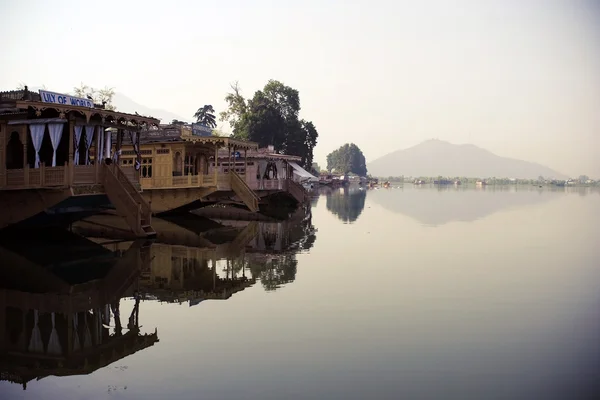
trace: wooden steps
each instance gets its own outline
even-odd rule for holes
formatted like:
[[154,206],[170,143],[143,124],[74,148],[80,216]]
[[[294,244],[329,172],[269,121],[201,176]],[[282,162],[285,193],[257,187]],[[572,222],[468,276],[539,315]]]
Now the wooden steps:
[[149,205],[119,166],[115,164],[109,165],[104,164],[103,167],[105,191],[110,201],[115,207],[117,213],[124,218],[131,229],[139,238],[147,238],[156,237],[156,233],[151,226],[152,213]]
[[260,199],[248,185],[243,178],[238,175],[235,171],[231,170],[229,171],[230,177],[231,189],[235,192],[237,196],[241,199],[251,212],[255,212],[259,211],[259,203]]

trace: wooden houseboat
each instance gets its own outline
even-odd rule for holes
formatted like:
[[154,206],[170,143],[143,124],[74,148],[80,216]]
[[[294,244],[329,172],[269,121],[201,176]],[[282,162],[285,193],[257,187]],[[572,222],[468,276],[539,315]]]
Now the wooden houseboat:
[[187,126],[175,125],[164,125],[142,137],[139,144],[139,157],[133,144],[125,137],[117,163],[123,168],[134,168],[139,178],[143,198],[150,206],[153,213],[157,214],[175,210],[191,210],[218,203],[227,203],[246,206],[251,212],[258,212],[260,204],[267,201],[267,196],[276,192],[287,193],[301,204],[308,200],[308,195],[300,183],[294,177],[310,175],[298,165],[299,157],[277,154],[271,149],[258,149],[258,143],[197,133]]
[[[27,222],[44,223],[61,219],[76,218],[104,207],[114,207],[119,215],[125,218],[131,230],[141,237],[153,236],[154,232],[151,226],[152,213],[148,203],[138,192],[138,174],[134,173],[133,165],[129,169],[111,162],[111,149],[120,147],[125,136],[139,148],[140,138],[144,137],[150,128],[159,126],[159,120],[149,117],[112,111],[89,100],[46,91],[32,92],[26,89],[0,93],[0,206],[3,211],[0,215],[0,229],[13,224]],[[113,135],[108,128],[113,129],[116,145],[112,145]]]

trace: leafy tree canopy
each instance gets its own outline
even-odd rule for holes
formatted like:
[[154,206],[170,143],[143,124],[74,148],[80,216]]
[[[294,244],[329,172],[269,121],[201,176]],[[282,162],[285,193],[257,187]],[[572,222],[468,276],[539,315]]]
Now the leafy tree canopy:
[[194,118],[196,118],[197,122],[202,124],[210,128],[214,128],[217,126],[216,121],[215,114],[214,116],[215,111],[212,105],[205,105],[199,108],[194,115]]
[[260,147],[274,146],[276,152],[284,154],[296,155],[302,157],[302,163],[305,168],[311,168],[313,157],[313,150],[317,143],[318,133],[313,123],[299,118],[300,102],[298,91],[275,80],[269,80],[262,90],[257,91],[251,99],[245,99],[237,82],[231,85],[232,90],[225,98],[229,108],[220,114],[221,121],[228,121],[233,131],[233,137],[258,142]]
[[331,172],[333,170],[341,174],[353,173],[362,176],[367,176],[366,160],[362,152],[359,147],[352,143],[343,145],[343,146],[327,155],[327,170]]
[[115,93],[114,89],[107,86],[102,89],[96,89],[85,84],[81,83],[79,87],[74,87],[74,96],[82,98],[87,98],[91,100],[96,104],[104,104],[106,110],[115,110],[115,107],[112,103]]

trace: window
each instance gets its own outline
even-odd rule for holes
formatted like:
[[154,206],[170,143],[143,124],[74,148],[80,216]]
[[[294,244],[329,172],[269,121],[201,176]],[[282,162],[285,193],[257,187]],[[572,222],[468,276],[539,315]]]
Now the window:
[[166,148],[159,148],[161,149],[157,149],[156,152],[158,154],[168,154],[170,153],[170,149]]
[[152,176],[152,166],[147,164],[146,164],[142,166],[141,173],[142,178],[151,178]]

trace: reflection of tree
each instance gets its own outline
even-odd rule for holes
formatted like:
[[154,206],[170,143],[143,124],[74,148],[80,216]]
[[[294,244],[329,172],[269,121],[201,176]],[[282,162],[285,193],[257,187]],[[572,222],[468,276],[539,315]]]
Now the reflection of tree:
[[281,254],[258,254],[248,255],[247,268],[250,269],[252,276],[261,282],[266,291],[272,291],[278,289],[283,285],[294,281],[296,276],[297,268],[297,263],[296,254],[311,248],[316,240],[316,230],[312,222],[311,206],[307,205],[304,210],[301,217],[296,223],[291,223],[285,233],[287,237],[285,241],[287,245]]
[[362,190],[351,190],[347,188],[344,188],[340,191],[335,191],[327,195],[326,200],[326,208],[344,222],[354,222],[361,213],[364,208],[366,196],[366,191]]
[[294,281],[296,276],[297,268],[297,262],[295,254],[283,254],[281,255],[274,255],[262,260],[257,260],[249,263],[249,267],[252,273],[252,276],[260,280],[263,286],[266,291],[272,291],[278,289],[283,285]]

